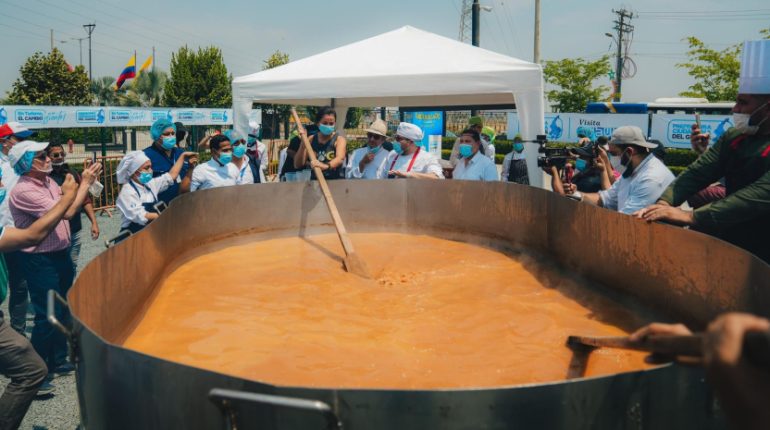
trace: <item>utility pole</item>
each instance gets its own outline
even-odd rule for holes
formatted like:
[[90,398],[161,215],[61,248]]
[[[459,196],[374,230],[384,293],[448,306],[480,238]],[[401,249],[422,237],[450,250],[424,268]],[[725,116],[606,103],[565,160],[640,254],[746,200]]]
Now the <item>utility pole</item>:
[[480,46],[479,42],[480,24],[480,11],[481,7],[479,1],[480,0],[474,0],[472,6],[472,46]]
[[86,38],[71,38],[74,40],[78,40],[79,44],[79,51],[80,65],[83,65],[83,58],[82,45],[82,41]]
[[152,71],[154,74],[155,70],[155,65],[156,61],[155,52],[155,48],[153,45],[152,50]]
[[54,47],[54,30],[52,29],[50,29],[50,41],[51,51],[53,51]]
[[533,62],[539,65],[540,61],[540,27],[541,13],[540,0],[535,0],[535,12],[534,35],[534,55]]
[[615,26],[614,28],[617,32],[617,39],[615,40],[617,44],[616,63],[616,73],[615,71],[616,86],[613,100],[618,103],[621,99],[622,93],[622,77],[624,66],[624,58],[627,53],[623,53],[623,49],[624,35],[632,33],[634,31],[634,27],[629,23],[633,17],[633,13],[623,9],[616,11],[613,8],[613,13],[618,14],[618,19],[614,20]]
[[89,68],[89,79],[93,81],[92,74],[92,48],[91,50],[92,42],[92,34],[95,28],[95,24],[87,24],[83,26],[86,31],[88,35]]
[[469,25],[471,18],[470,19],[471,9],[472,9],[471,4],[472,0],[462,0],[461,9],[460,26],[458,40],[462,42],[466,42],[468,33],[470,29],[470,25]]

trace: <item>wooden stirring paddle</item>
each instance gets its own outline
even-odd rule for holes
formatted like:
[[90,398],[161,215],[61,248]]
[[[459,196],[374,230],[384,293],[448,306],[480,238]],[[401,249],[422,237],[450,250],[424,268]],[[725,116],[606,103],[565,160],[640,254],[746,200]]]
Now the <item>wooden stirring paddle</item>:
[[[365,278],[371,278],[369,270],[366,264],[355,251],[339,213],[321,169],[317,167],[313,167],[315,175],[323,194],[336,229],[346,255],[343,261],[346,269],[349,272]],[[298,129],[299,134],[309,158],[312,162],[317,160],[316,156],[308,139],[306,131],[301,122],[295,108],[292,107],[291,112]]]
[[[669,356],[690,357],[700,358],[703,354],[703,334],[695,334],[691,335],[649,335],[638,341],[632,341],[627,337],[601,337],[569,336],[566,345],[572,349],[573,355],[569,368],[567,378],[582,377],[585,373],[588,357],[591,351],[601,347],[627,349],[649,352]],[[744,335],[742,353],[749,362],[760,367],[770,368],[770,332],[756,331],[750,331]]]

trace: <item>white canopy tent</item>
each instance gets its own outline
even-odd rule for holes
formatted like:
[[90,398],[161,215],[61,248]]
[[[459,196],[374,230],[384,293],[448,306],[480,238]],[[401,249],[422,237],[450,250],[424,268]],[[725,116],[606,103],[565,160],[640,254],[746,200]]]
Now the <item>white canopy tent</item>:
[[[348,107],[398,106],[403,107],[457,106],[508,104],[515,103],[519,118],[521,136],[525,141],[532,140],[539,134],[544,134],[544,100],[542,70],[540,65],[506,56],[411,27],[405,27],[255,74],[238,77],[233,81],[233,105],[234,127],[243,134],[248,129],[248,115],[254,102],[319,106],[332,105],[337,109],[338,117],[344,118]],[[526,147],[528,169],[533,186],[542,186],[542,176],[536,164],[537,146],[527,142]],[[345,121],[338,121],[338,127],[342,127]]]

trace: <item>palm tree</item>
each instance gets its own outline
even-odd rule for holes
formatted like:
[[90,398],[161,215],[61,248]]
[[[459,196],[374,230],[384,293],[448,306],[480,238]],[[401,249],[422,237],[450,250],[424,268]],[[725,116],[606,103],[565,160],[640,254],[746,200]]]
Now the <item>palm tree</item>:
[[117,101],[117,95],[114,89],[113,83],[116,82],[114,78],[109,76],[105,76],[91,81],[91,92],[93,96],[93,101],[95,105],[103,106],[116,105]]
[[160,106],[163,94],[163,89],[168,78],[167,73],[160,70],[141,72],[135,80],[133,84],[133,89],[138,95],[142,106],[148,107],[149,106]]

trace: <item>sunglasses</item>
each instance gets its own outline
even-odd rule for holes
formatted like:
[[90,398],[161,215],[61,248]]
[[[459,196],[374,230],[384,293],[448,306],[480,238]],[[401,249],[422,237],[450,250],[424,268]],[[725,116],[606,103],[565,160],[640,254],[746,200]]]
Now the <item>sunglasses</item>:
[[374,139],[376,140],[384,138],[384,136],[379,135],[371,133],[367,133],[367,138],[370,139]]
[[50,158],[55,159],[61,158],[65,158],[65,154],[63,153],[53,153],[49,155]]

